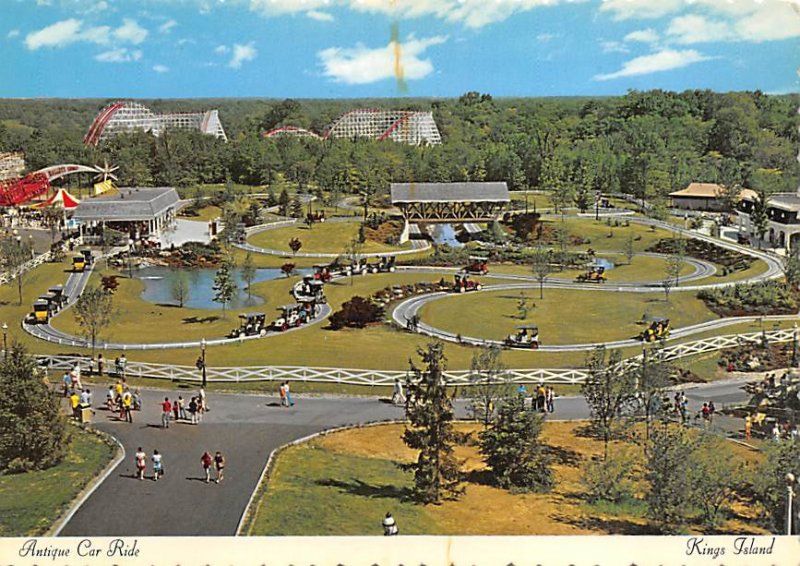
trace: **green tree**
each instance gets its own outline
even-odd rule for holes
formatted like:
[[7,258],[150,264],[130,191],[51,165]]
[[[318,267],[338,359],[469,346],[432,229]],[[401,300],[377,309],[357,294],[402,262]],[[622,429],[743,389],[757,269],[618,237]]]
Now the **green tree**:
[[641,362],[635,373],[635,380],[636,402],[638,413],[644,416],[645,424],[645,436],[643,445],[645,454],[647,454],[649,447],[655,421],[664,415],[666,410],[664,403],[666,389],[671,383],[670,377],[674,369],[664,358],[663,351],[652,347],[650,350],[644,349]]
[[351,263],[350,278],[350,285],[353,286],[353,278],[357,268],[360,264],[362,259],[362,252],[364,247],[364,243],[359,237],[354,237],[345,247],[344,253]]
[[632,233],[630,233],[623,243],[623,252],[626,258],[628,265],[632,264],[632,260],[635,255],[634,242],[634,237]]
[[304,207],[302,203],[299,199],[300,198],[296,198],[291,201],[289,212],[289,216],[293,218],[299,218],[303,217]]
[[485,462],[491,470],[494,478],[499,486],[507,489],[541,491],[548,491],[553,485],[553,475],[550,465],[550,459],[543,444],[539,440],[543,418],[541,414],[527,410],[524,405],[524,397],[520,395],[506,398],[489,428],[479,433],[480,451]]
[[278,208],[279,215],[284,216],[289,216],[289,207],[291,200],[285,187],[281,192],[278,199],[278,203],[279,209]]
[[561,223],[554,230],[555,239],[558,251],[557,256],[560,269],[563,269],[566,263],[567,256],[567,252],[569,245],[569,240],[570,234],[565,224]]
[[732,451],[728,442],[715,434],[705,433],[698,440],[697,444],[690,457],[689,476],[693,501],[701,507],[704,522],[711,525],[715,524],[721,511],[728,507],[739,489],[744,487],[745,470],[742,462]]
[[608,450],[609,442],[621,426],[635,401],[635,381],[632,373],[621,366],[621,356],[618,350],[614,350],[609,353],[601,345],[588,355],[585,364],[589,372],[581,387],[581,391],[589,405],[592,430],[604,440],[604,460],[608,459]]
[[469,394],[471,399],[470,410],[473,418],[482,422],[486,427],[490,423],[495,412],[498,402],[512,394],[513,386],[508,382],[507,367],[500,361],[501,349],[497,346],[486,349],[482,349],[474,353],[471,362],[469,379],[471,384]]
[[30,242],[26,241],[20,236],[15,237],[11,236],[0,240],[0,259],[6,271],[12,274],[13,278],[17,283],[19,305],[22,305],[23,284],[26,273],[24,266],[26,262],[32,259],[32,249]]
[[296,237],[289,240],[288,245],[291,250],[293,254],[294,257],[298,251],[302,248],[302,242]]
[[28,355],[23,345],[15,344],[9,348],[7,355],[0,364],[0,430],[4,431],[0,437],[0,470],[13,473],[36,469],[44,469],[58,464],[66,454],[71,441],[65,418],[61,411],[59,399],[53,396],[35,359]]
[[[754,472],[753,485],[757,500],[762,504],[764,516],[766,523],[772,532],[785,534],[788,498],[786,474],[791,472],[796,478],[800,476],[800,442],[783,441],[785,442],[767,443],[764,449],[768,457],[761,462]],[[797,525],[792,532],[798,532]]]
[[253,259],[252,254],[248,251],[241,265],[241,275],[242,279],[245,283],[248,294],[248,299],[251,299],[251,286],[256,276],[257,269],[256,268]]
[[553,270],[550,260],[551,253],[540,244],[534,248],[531,259],[532,270],[540,286],[540,299],[543,299],[543,289],[544,283]]
[[531,303],[524,291],[521,291],[519,296],[517,300],[517,313],[520,320],[524,320],[527,318]]
[[266,202],[268,208],[272,208],[278,204],[278,200],[275,195],[274,190],[271,186],[268,190],[268,192]]
[[113,312],[113,295],[99,287],[93,287],[85,290],[74,304],[75,316],[83,336],[90,340],[93,356],[95,351],[96,342],[102,331],[110,325]]
[[223,318],[225,318],[225,310],[228,303],[231,302],[238,292],[238,288],[234,279],[233,272],[233,264],[232,259],[228,256],[222,262],[215,275],[213,286],[214,294],[213,301],[221,304],[223,311]]
[[190,287],[188,277],[184,270],[178,270],[173,279],[171,289],[172,298],[178,302],[180,308],[183,308],[190,295]]
[[460,463],[454,456],[454,445],[464,441],[464,436],[456,432],[453,427],[454,414],[451,396],[448,392],[444,374],[446,363],[443,343],[433,342],[417,351],[426,367],[422,371],[412,363],[406,385],[408,396],[406,411],[407,426],[403,434],[403,441],[411,449],[419,452],[416,462],[400,466],[405,470],[414,472],[414,494],[417,500],[423,503],[438,503],[444,499],[454,499],[462,494]]
[[664,534],[678,533],[690,515],[692,504],[692,476],[690,472],[691,455],[695,449],[695,443],[685,427],[664,421],[653,432],[651,447],[647,457],[644,478],[649,488],[645,498],[648,508],[648,514]]
[[800,248],[794,247],[789,254],[782,259],[782,268],[784,275],[785,283],[787,288],[796,290],[800,284]]
[[635,455],[632,450],[618,449],[613,452],[606,452],[604,459],[594,458],[585,464],[582,471],[581,481],[589,500],[593,502],[606,501],[617,503],[633,497],[636,490],[635,484],[637,463]]

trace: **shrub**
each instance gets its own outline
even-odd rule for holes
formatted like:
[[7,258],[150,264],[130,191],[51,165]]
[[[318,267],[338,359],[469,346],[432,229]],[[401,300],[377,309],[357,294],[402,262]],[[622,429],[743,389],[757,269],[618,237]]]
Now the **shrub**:
[[341,309],[335,313],[330,317],[330,328],[334,330],[338,330],[345,327],[363,328],[368,324],[381,321],[384,315],[384,309],[362,297],[356,295],[343,304]]
[[632,452],[621,450],[616,452],[609,452],[607,460],[595,459],[587,463],[583,471],[581,482],[585,488],[588,499],[592,502],[605,501],[617,503],[634,496],[634,477],[636,461]]

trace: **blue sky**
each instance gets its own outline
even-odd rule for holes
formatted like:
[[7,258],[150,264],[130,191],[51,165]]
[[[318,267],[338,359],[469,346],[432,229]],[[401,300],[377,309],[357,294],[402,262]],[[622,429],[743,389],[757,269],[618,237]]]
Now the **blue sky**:
[[1,97],[236,97],[241,96],[315,98],[338,97],[457,96],[471,89],[499,96],[597,95],[624,94],[626,90],[708,88],[720,91],[760,89],[768,93],[800,92],[797,70],[800,29],[799,0],[0,0],[0,61],[5,79],[0,82]]

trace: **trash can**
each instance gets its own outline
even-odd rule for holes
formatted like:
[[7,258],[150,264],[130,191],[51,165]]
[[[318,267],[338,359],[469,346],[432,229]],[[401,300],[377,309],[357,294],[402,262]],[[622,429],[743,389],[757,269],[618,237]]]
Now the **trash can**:
[[91,423],[92,413],[92,409],[89,407],[85,407],[80,410],[80,420],[81,424],[87,423]]

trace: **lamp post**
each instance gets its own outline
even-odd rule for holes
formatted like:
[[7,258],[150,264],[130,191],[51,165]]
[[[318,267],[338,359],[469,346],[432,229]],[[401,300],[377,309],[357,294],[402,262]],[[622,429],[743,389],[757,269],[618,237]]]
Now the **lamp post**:
[[33,235],[29,233],[29,245],[31,253],[31,259],[35,259],[35,252],[33,239]]
[[205,338],[201,338],[201,361],[202,381],[202,385],[205,390],[207,382],[206,361],[206,342]]
[[793,326],[793,333],[792,356],[791,363],[792,367],[798,367],[798,326],[796,321]]
[[7,337],[8,327],[7,323],[4,322],[2,325],[3,339],[3,348],[4,360],[7,359]]
[[787,472],[785,477],[787,488],[787,504],[786,527],[786,535],[792,535],[792,508],[794,492],[793,489],[796,479],[793,473]]
[[132,279],[132,252],[134,244],[134,240],[129,238],[128,243],[128,265],[129,279]]

